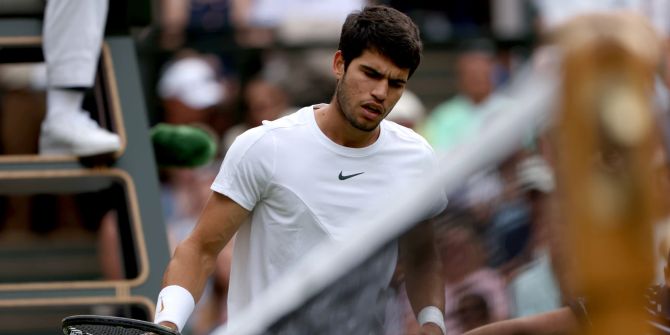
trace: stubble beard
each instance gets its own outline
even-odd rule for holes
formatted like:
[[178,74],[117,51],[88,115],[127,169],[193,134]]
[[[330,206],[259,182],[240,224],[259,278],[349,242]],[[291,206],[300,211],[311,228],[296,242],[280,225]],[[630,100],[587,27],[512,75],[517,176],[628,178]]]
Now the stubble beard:
[[377,128],[378,124],[370,125],[363,124],[357,121],[354,115],[353,116],[354,111],[350,109],[349,104],[350,100],[346,92],[346,85],[344,82],[345,76],[343,76],[341,80],[337,83],[335,96],[341,112],[347,120],[351,126],[359,130],[367,132],[372,132]]

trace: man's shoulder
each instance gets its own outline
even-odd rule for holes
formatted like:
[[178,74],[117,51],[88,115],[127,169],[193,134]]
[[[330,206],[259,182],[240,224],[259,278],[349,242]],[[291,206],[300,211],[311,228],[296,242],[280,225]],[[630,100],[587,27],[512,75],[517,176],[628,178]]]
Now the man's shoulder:
[[264,138],[269,135],[273,135],[284,129],[299,127],[307,124],[308,120],[306,114],[311,107],[312,106],[303,108],[279,118],[275,120],[264,120],[261,125],[249,129],[239,136],[237,140],[254,141],[254,142]]
[[277,129],[281,128],[285,128],[299,126],[307,124],[309,120],[310,113],[313,111],[312,106],[307,106],[288,113],[281,117],[277,119],[273,120],[267,120],[263,121],[261,127],[265,128],[268,131]]
[[416,148],[420,150],[426,150],[432,152],[432,148],[425,138],[421,135],[412,129],[401,125],[396,123],[392,121],[384,120],[384,130],[389,132],[389,136],[392,141],[399,142],[403,142]]

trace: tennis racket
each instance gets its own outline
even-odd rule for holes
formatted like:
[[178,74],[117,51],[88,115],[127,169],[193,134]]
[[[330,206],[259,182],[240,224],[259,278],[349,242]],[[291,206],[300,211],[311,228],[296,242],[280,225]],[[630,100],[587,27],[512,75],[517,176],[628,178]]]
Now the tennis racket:
[[148,334],[163,335],[179,335],[178,331],[159,325],[149,322],[127,318],[108,316],[86,315],[76,315],[67,317],[62,320],[62,330],[64,335],[144,335]]

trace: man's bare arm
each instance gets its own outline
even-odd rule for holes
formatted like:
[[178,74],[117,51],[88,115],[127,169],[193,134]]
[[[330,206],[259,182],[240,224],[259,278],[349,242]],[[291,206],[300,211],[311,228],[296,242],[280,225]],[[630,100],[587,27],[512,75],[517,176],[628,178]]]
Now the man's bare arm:
[[[405,270],[405,283],[407,292],[412,308],[417,316],[422,309],[428,306],[434,306],[438,308],[443,317],[444,313],[444,284],[441,275],[441,264],[434,241],[434,236],[432,226],[429,222],[424,222],[417,225],[404,235],[400,241],[400,248],[401,256]],[[422,334],[442,334],[441,329],[432,323],[428,323],[422,326]]]
[[[178,245],[172,258],[164,274],[162,286],[178,285],[188,290],[197,302],[202,294],[208,278],[212,273],[215,267],[216,259],[219,253],[249,216],[249,212],[231,199],[214,191],[208,201],[200,217],[196,226],[190,235]],[[160,323],[171,327],[175,325],[168,323]]]
[[535,315],[496,322],[480,327],[465,333],[464,335],[563,335],[574,334],[579,328],[578,320],[569,307],[564,307],[559,309],[552,311]]

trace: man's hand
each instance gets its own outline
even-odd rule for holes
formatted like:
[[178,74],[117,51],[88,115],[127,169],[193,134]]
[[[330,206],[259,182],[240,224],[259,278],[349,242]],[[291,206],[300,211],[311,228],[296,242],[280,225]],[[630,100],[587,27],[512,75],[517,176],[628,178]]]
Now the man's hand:
[[433,323],[428,322],[421,326],[419,335],[445,335],[440,328],[440,327]]

